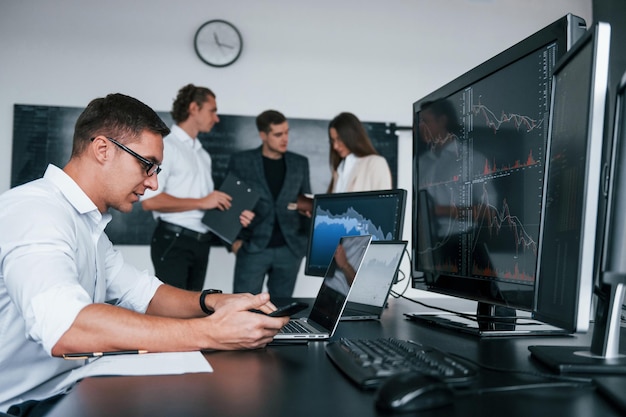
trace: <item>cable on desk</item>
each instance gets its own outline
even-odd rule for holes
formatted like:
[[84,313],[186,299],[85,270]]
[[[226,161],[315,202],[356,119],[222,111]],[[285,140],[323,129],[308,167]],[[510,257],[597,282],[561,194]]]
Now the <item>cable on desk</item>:
[[456,394],[462,395],[498,393],[547,388],[571,387],[576,388],[587,388],[596,389],[593,379],[589,378],[576,377],[548,374],[541,372],[518,370],[507,368],[500,368],[484,364],[461,355],[451,352],[446,352],[446,354],[455,357],[473,364],[477,367],[486,370],[499,373],[525,375],[542,378],[556,381],[554,382],[542,382],[525,384],[473,389],[455,390]]
[[[469,362],[482,369],[494,372],[510,374],[513,373],[520,375],[526,375],[559,381],[557,383],[564,383],[585,386],[589,385],[593,386],[593,378],[588,378],[567,376],[550,374],[541,372],[518,370],[507,368],[501,368],[484,364],[455,353],[447,352],[448,354]],[[519,387],[523,387],[535,385],[540,385],[538,384],[519,385]],[[504,390],[508,387],[498,387]],[[547,385],[552,386],[552,383]]]
[[[411,280],[407,278],[404,272],[399,269],[398,268],[398,272],[402,275],[402,279],[398,279],[398,281],[393,285],[395,285],[405,280],[407,282],[403,290],[402,290],[400,294],[393,290],[390,291],[390,295],[395,298],[398,298],[404,295],[404,294],[408,289],[411,282]],[[404,250],[409,261],[410,266],[411,264],[411,259],[410,254],[406,248]]]
[[526,390],[550,388],[570,387],[577,388],[590,388],[595,390],[595,387],[592,381],[589,383],[561,382],[545,383],[538,383],[521,385],[503,386],[499,387],[481,388],[473,390],[455,390],[455,395],[461,396],[474,395],[493,394]]

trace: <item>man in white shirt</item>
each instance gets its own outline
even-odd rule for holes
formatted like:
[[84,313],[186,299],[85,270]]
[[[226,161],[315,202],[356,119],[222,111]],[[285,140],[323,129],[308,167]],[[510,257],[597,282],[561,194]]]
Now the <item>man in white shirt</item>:
[[[203,289],[207,268],[211,244],[218,241],[202,221],[205,210],[217,209],[226,210],[231,207],[231,196],[214,189],[211,157],[197,138],[199,133],[208,133],[219,120],[215,95],[210,89],[189,84],[180,89],[172,107],[171,114],[175,122],[169,135],[164,138],[164,154],[165,164],[159,179],[159,190],[147,190],[142,200],[142,209],[152,211],[157,224],[151,240],[151,256],[156,275],[166,283],[180,288],[197,291]],[[247,227],[254,216],[253,211],[245,210],[239,215],[242,226]]]
[[258,348],[267,344],[288,319],[270,317],[248,311],[255,308],[268,313],[275,309],[267,293],[254,296],[250,294],[224,295],[207,289],[201,293],[181,290],[163,283],[146,271],[140,271],[126,263],[103,231],[111,218],[110,207],[126,213],[147,189],[158,189],[157,176],[163,156],[163,136],[170,131],[152,109],[135,99],[119,94],[112,94],[92,101],[76,121],[71,159],[63,169],[50,165],[42,178],[7,191],[0,196],[0,369],[0,411],[5,411],[13,404],[45,399],[64,391],[67,387],[55,387],[56,383],[70,370],[81,365],[83,361],[66,361],[60,357],[67,353],[144,349],[152,352]]

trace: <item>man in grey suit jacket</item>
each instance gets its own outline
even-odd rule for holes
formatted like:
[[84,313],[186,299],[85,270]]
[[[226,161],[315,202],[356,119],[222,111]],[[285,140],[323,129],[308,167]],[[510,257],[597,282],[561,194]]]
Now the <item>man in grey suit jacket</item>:
[[289,128],[288,122],[284,115],[274,110],[267,110],[255,118],[262,144],[259,148],[240,152],[231,156],[229,171],[261,195],[254,209],[255,216],[252,222],[232,245],[232,249],[236,256],[233,293],[249,292],[255,294],[261,293],[266,273],[268,276],[267,286],[271,297],[291,297],[301,263],[306,251],[309,229],[309,219],[306,214],[292,208],[299,195],[311,193],[308,159],[301,155],[287,151]]

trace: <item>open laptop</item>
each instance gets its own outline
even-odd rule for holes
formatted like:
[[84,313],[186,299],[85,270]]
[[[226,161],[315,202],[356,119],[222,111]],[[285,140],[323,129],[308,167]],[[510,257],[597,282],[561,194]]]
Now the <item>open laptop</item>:
[[370,245],[371,235],[360,235],[358,236],[345,236],[341,238],[336,248],[310,313],[308,317],[293,318],[287,323],[273,339],[280,340],[327,339],[331,337],[336,328],[346,304],[351,289],[359,276],[359,272],[364,257]]
[[359,279],[353,286],[343,313],[340,320],[362,320],[379,319],[384,311],[391,288],[396,278],[398,269],[408,241],[372,241],[366,253],[359,271]]

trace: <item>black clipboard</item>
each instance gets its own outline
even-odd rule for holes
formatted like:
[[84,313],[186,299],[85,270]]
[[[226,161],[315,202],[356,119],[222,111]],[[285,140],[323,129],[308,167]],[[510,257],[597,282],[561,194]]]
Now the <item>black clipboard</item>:
[[245,183],[233,175],[228,174],[221,186],[220,191],[224,192],[232,197],[231,205],[230,209],[222,211],[218,209],[207,210],[203,217],[202,222],[209,227],[212,232],[227,243],[232,244],[241,230],[242,226],[239,219],[240,215],[243,210],[252,210],[256,204],[260,196]]

